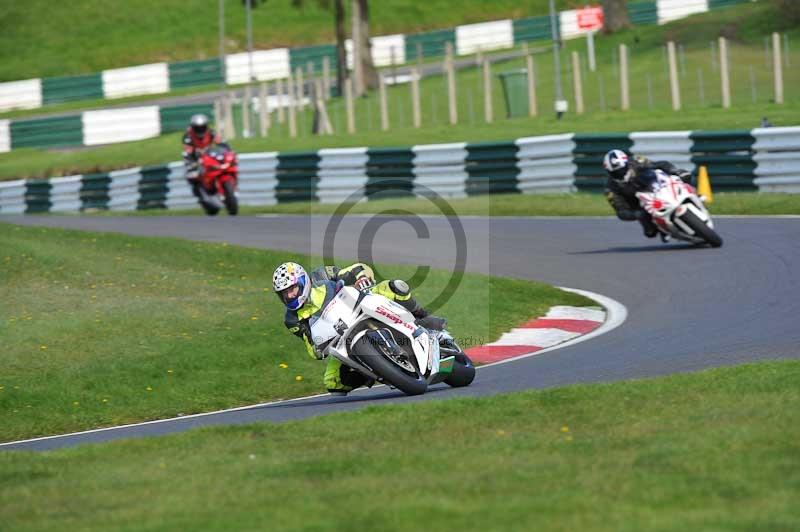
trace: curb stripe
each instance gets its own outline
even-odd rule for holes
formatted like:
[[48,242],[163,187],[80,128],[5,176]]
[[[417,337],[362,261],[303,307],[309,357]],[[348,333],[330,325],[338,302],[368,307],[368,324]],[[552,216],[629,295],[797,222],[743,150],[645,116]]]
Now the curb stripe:
[[601,325],[601,322],[586,320],[556,319],[538,318],[521,325],[520,328],[531,328],[536,329],[555,328],[571,332],[579,333],[583,334],[592,331]]

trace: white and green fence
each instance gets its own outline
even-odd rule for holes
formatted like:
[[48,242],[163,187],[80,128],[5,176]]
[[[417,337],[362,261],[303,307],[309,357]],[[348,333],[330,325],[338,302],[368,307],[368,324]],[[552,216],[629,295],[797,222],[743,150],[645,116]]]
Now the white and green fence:
[[[40,78],[0,83],[0,112],[13,109],[31,109],[61,102],[165,93],[175,89],[224,83],[231,84],[282,79],[298,67],[305,69],[310,61],[316,72],[321,72],[324,60],[335,69],[336,58],[334,45],[318,45],[291,49],[286,48],[239,53],[225,56],[224,63],[218,58],[170,63],[165,62],[106,70],[99,73],[51,78]],[[510,48],[523,42],[552,39],[549,16],[485,22],[419,34],[377,36],[372,39],[372,56],[377,67],[416,61],[419,56],[431,57],[444,55],[446,43],[451,42],[457,54],[463,55],[477,52]],[[751,0],[654,0],[628,3],[630,18],[634,24],[664,23],[694,14],[745,2]],[[559,12],[557,30],[562,38],[574,38],[587,32],[578,27],[576,10]],[[352,43],[347,42],[348,66],[352,66]]]
[[[701,165],[707,167],[715,191],[739,191],[800,192],[800,127],[750,129],[746,130],[710,131],[637,132],[614,134],[567,134],[522,138],[511,142],[434,144],[400,148],[346,148],[297,153],[253,153],[240,155],[238,196],[242,205],[261,206],[294,201],[333,203],[391,196],[434,193],[450,198],[493,193],[546,193],[602,190],[605,178],[601,163],[604,153],[617,147],[658,160],[666,159],[693,172]],[[183,177],[183,163],[175,162],[160,166],[128,169],[98,174],[0,182],[0,213],[70,212],[103,209],[125,211],[160,208],[176,209],[195,206],[196,202]]]

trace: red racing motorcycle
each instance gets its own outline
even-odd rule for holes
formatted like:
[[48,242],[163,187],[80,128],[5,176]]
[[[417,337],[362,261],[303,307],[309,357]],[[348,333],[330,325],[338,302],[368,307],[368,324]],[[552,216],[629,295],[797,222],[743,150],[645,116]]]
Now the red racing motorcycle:
[[238,201],[236,195],[238,176],[238,163],[236,154],[227,143],[220,143],[210,148],[203,153],[200,159],[200,166],[199,185],[198,189],[200,202],[206,214],[214,216],[224,207],[230,215],[236,215],[238,211]]

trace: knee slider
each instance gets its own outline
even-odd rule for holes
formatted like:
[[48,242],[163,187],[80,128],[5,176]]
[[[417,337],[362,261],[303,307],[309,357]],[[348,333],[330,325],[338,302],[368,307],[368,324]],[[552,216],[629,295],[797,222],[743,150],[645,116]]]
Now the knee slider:
[[410,295],[410,287],[405,281],[401,280],[393,280],[389,282],[389,286],[392,291],[399,296],[403,296],[404,297]]

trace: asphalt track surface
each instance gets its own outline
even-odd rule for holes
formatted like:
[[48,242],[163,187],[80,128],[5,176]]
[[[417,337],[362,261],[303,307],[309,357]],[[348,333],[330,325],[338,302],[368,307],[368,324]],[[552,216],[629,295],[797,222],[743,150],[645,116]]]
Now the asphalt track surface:
[[[228,218],[166,217],[0,216],[2,222],[98,231],[113,231],[146,236],[168,236],[322,255],[324,240],[335,241],[336,257],[454,269],[457,246],[466,251],[466,271],[528,279],[600,293],[625,305],[629,313],[624,324],[608,333],[576,345],[480,370],[473,385],[462,390],[436,384],[425,396],[409,398],[385,387],[358,391],[345,398],[322,396],[207,415],[20,443],[10,448],[42,450],[121,438],[159,435],[186,430],[195,426],[266,421],[278,422],[361,408],[369,405],[475,396],[580,383],[603,382],[663,375],[767,359],[800,358],[800,218],[716,218],[717,229],[726,243],[719,250],[644,239],[637,224],[624,224],[612,218],[514,218],[462,217],[457,221],[443,217],[416,217],[416,230],[409,220],[383,216],[349,216],[345,218],[278,216]],[[462,224],[466,240],[459,242],[450,223]],[[341,220],[337,233],[325,232],[331,220]],[[375,233],[374,241],[364,236]]]

